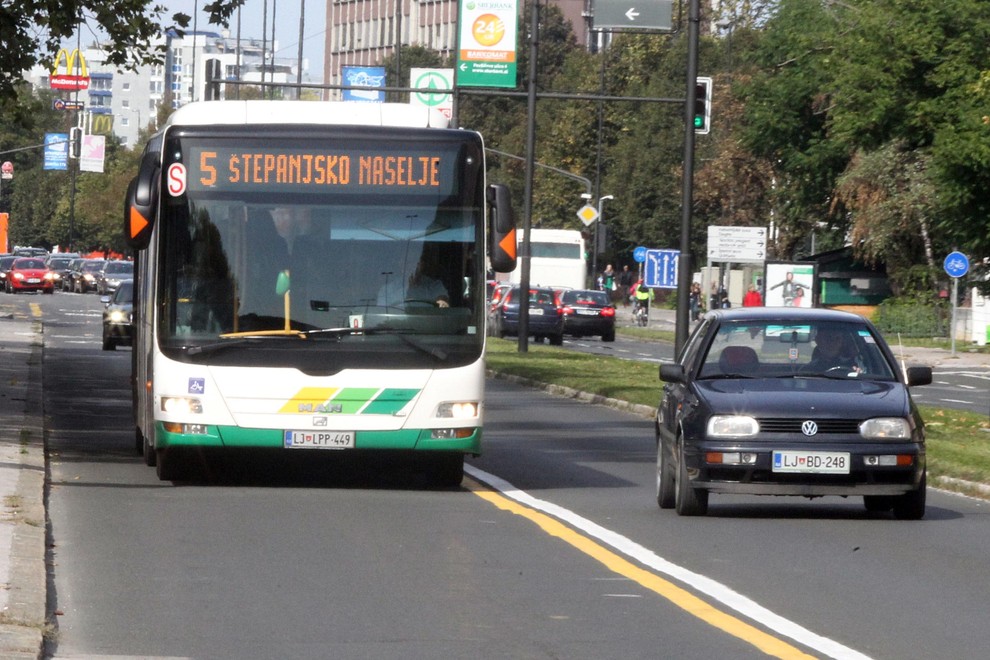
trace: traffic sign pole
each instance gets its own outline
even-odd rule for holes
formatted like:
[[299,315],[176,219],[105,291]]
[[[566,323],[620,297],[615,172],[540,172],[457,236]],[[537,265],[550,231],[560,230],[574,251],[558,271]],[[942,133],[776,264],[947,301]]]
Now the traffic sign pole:
[[944,271],[952,278],[952,311],[950,331],[951,339],[951,355],[956,356],[956,328],[958,297],[958,280],[967,273],[969,269],[969,261],[967,256],[958,251],[954,251],[945,257],[943,264]]

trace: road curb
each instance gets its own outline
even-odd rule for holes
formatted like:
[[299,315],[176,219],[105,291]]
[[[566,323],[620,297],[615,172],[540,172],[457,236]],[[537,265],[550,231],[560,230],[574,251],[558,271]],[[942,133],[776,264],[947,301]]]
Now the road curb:
[[28,340],[5,339],[0,346],[7,365],[4,374],[9,380],[4,383],[6,397],[3,413],[4,428],[0,440],[0,467],[3,471],[3,479],[9,479],[2,508],[2,521],[11,525],[5,604],[0,619],[0,658],[41,658],[47,626],[47,572],[45,558],[47,523],[45,504],[46,467],[44,450],[42,365],[43,361],[42,325],[40,320],[23,321],[17,318],[12,325],[5,324],[6,338],[30,335]]
[[656,413],[656,408],[641,404],[634,404],[623,400],[602,396],[555,384],[550,384],[519,376],[497,372],[492,370],[486,370],[488,377],[543,390],[554,395],[577,400],[598,405],[603,405],[618,410],[631,413],[647,419],[653,419]]

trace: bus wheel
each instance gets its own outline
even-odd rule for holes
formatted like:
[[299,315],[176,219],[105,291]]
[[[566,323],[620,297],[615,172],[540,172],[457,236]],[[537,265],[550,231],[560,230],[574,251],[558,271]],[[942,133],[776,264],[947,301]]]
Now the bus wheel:
[[179,481],[186,480],[190,474],[189,463],[189,457],[179,450],[155,449],[156,461],[156,472],[159,479],[163,481]]
[[430,480],[437,488],[456,488],[460,486],[463,478],[463,473],[464,455],[460,453],[443,453],[433,458],[432,458],[428,470]]
[[[140,453],[142,454],[145,464],[150,467],[155,467],[157,464],[157,453],[147,436],[141,434],[141,449]],[[136,432],[140,434],[140,429]]]

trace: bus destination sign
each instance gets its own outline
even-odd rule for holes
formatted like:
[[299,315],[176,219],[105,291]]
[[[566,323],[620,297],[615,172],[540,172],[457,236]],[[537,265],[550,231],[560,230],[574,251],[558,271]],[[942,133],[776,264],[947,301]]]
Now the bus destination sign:
[[444,182],[449,189],[452,182],[443,173],[454,171],[451,154],[410,151],[366,152],[355,149],[342,151],[200,148],[190,149],[188,189],[221,191],[284,188],[300,189],[316,187],[353,188],[381,192],[394,191],[411,192],[415,188],[428,193],[443,192]]

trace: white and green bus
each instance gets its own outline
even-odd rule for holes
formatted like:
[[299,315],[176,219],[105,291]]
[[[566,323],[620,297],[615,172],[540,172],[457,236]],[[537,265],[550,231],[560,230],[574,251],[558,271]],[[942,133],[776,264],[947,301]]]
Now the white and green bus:
[[372,451],[420,456],[436,484],[459,485],[465,456],[481,452],[483,409],[486,263],[501,273],[515,268],[515,230],[508,190],[503,185],[487,185],[483,141],[477,132],[446,128],[446,119],[437,112],[400,104],[275,101],[216,101],[183,105],[148,143],[124,204],[125,233],[136,254],[133,367],[135,434],[138,450],[163,480],[183,479],[195,471],[205,453],[255,449],[277,452]]

